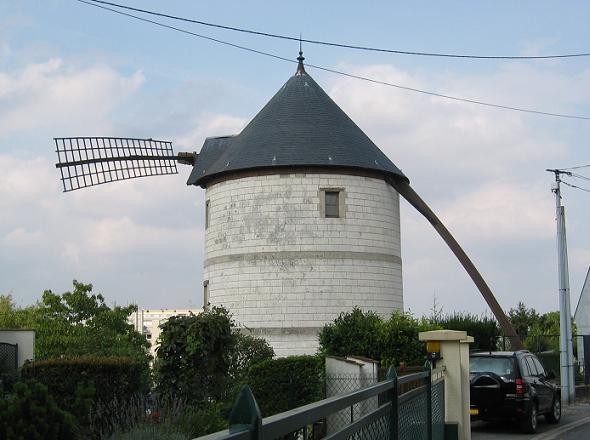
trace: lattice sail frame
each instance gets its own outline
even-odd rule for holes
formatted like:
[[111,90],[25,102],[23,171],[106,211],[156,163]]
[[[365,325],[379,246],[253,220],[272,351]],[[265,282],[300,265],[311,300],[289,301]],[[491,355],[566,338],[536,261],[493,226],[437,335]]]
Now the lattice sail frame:
[[148,176],[178,174],[176,161],[182,159],[174,155],[172,142],[150,139],[103,137],[73,137],[71,138],[54,138],[58,157],[56,167],[60,169],[64,192],[116,181]]

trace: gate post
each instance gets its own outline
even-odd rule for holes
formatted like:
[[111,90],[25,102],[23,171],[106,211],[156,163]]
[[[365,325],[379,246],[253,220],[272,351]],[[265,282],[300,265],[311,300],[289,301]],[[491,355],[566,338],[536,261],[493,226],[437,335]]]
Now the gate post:
[[397,440],[399,431],[398,428],[399,417],[398,412],[398,396],[399,392],[398,387],[398,379],[396,371],[393,365],[389,367],[387,375],[387,380],[393,380],[393,387],[390,393],[390,400],[391,404],[390,419],[389,440]]
[[426,402],[427,400],[426,414],[427,440],[432,440],[433,436],[433,432],[432,428],[433,424],[432,417],[432,370],[431,363],[427,360],[424,365],[424,369],[429,374],[425,377],[426,393]]
[[437,366],[445,366],[445,379],[444,383],[445,397],[445,422],[458,422],[459,440],[471,440],[470,414],[469,353],[469,343],[473,343],[473,338],[467,335],[466,331],[444,330],[435,330],[419,333],[419,340],[424,341],[440,342],[440,360],[437,360]]
[[244,431],[249,431],[252,433],[250,439],[262,439],[261,425],[262,421],[261,412],[249,386],[243,386],[231,410],[229,418],[229,432],[232,433]]

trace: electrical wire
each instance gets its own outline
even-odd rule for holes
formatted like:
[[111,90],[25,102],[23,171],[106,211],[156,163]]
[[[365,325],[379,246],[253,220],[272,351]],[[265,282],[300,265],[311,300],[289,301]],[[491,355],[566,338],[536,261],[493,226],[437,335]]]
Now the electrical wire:
[[570,175],[576,178],[588,181],[590,181],[590,178],[585,176],[574,173],[570,173]]
[[570,187],[574,188],[579,189],[586,192],[590,192],[590,189],[580,187],[570,183],[566,182],[562,180],[561,181],[562,183]]
[[[573,58],[590,56],[590,53],[575,53],[567,54],[527,56],[504,56],[461,54],[426,52],[398,50],[348,44],[306,39],[284,35],[271,33],[224,25],[157,12],[128,6],[101,0],[89,0],[90,2],[113,6],[119,8],[156,16],[197,24],[210,27],[267,37],[286,40],[298,41],[306,43],[358,50],[379,52],[403,55],[454,58],[491,60],[504,59],[517,60]],[[86,2],[81,0],[76,0],[79,1]]]
[[[387,86],[399,89],[436,97],[483,106],[525,113],[570,119],[583,120],[590,120],[590,116],[585,116],[548,112],[518,107],[509,106],[444,94],[410,87],[353,74],[317,65],[306,63],[306,67],[310,67],[320,70],[368,82]],[[165,28],[217,43],[284,61],[292,63],[297,63],[297,61],[274,54],[254,49],[197,33],[149,19],[107,7],[96,3],[97,0],[76,0],[76,1],[141,21],[153,24],[160,27]]]
[[583,165],[577,166],[566,168],[561,168],[564,170],[572,170],[584,168],[590,167],[590,164],[586,164],[588,165]]

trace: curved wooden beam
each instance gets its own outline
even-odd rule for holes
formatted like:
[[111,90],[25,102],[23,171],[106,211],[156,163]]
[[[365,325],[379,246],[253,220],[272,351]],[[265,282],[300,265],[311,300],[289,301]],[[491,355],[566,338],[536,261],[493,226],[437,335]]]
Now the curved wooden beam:
[[487,303],[498,322],[505,335],[510,339],[511,347],[516,350],[524,349],[524,345],[515,330],[510,321],[500,306],[489,287],[475,266],[456,240],[440,220],[429,207],[420,197],[407,182],[400,182],[392,179],[388,179],[388,183],[428,220],[448,246],[462,265],[477,287]]

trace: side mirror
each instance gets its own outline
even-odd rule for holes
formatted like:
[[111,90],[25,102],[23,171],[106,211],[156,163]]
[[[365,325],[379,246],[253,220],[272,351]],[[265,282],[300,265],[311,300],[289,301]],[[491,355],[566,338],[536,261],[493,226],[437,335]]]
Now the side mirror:
[[552,380],[556,378],[556,375],[554,371],[553,370],[549,370],[546,374],[546,378],[549,380]]

